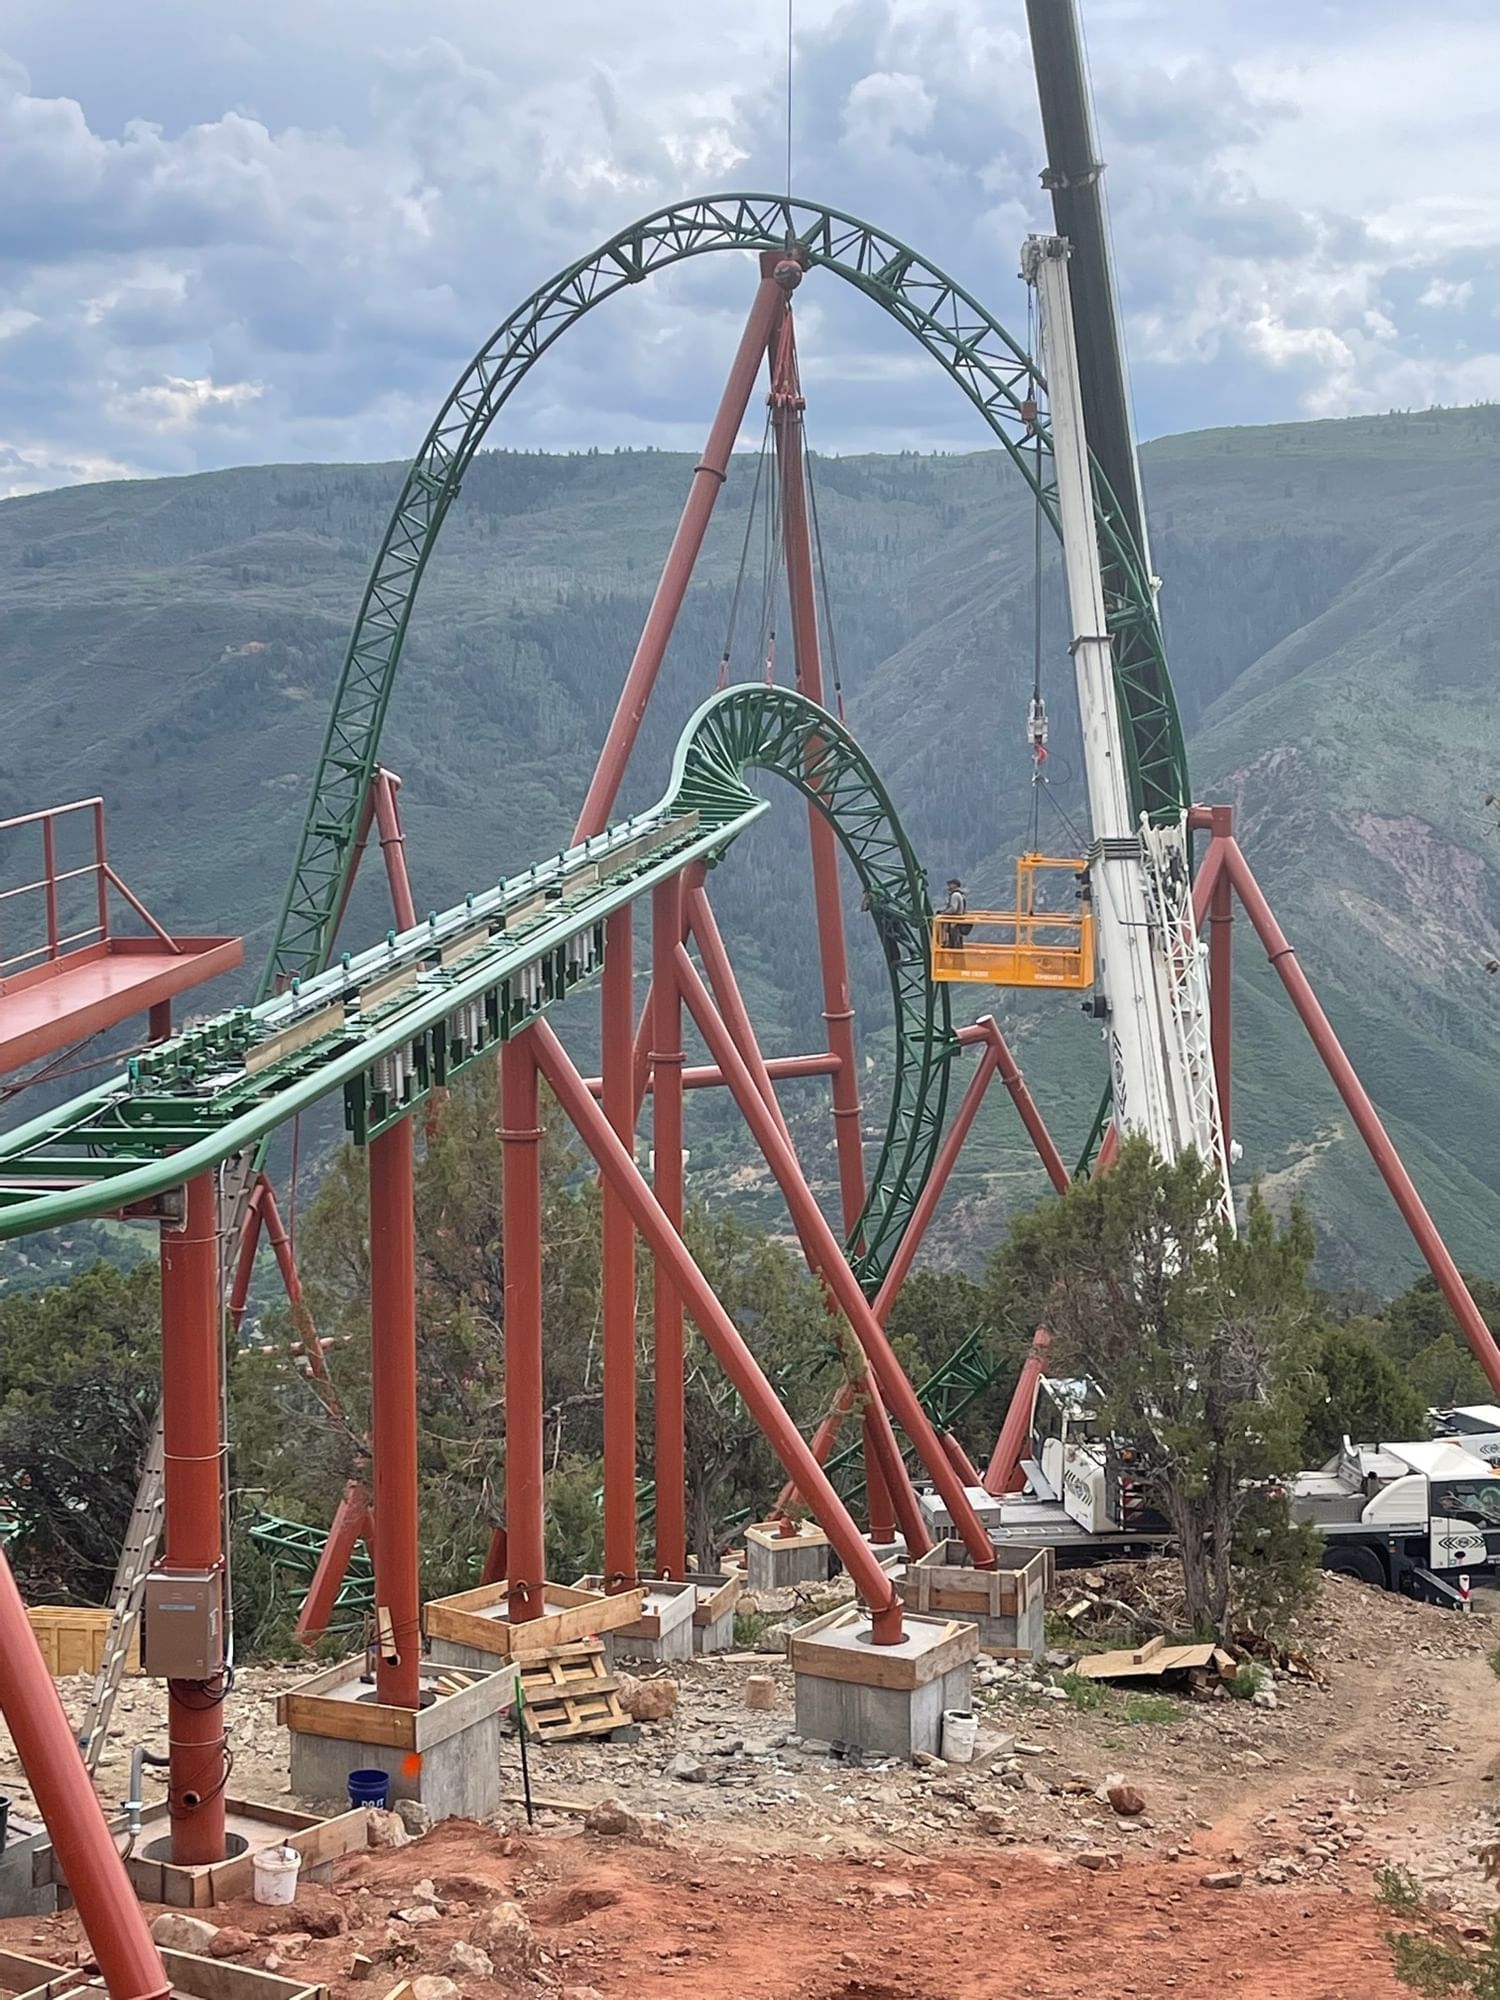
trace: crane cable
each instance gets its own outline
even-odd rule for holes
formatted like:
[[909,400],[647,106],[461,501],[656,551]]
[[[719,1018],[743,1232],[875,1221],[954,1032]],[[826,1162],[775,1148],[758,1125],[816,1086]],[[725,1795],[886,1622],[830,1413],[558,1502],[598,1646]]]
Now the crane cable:
[[768,407],[763,435],[759,451],[730,607],[723,650],[718,670],[717,691],[722,692],[728,686],[732,655],[741,597],[748,566],[748,559],[768,452],[771,428],[771,414]]
[[834,695],[834,706],[839,722],[845,723],[846,719],[835,626],[830,597],[824,546],[820,525],[811,452],[807,442],[805,420],[799,417],[802,449],[801,453],[809,504],[809,514],[823,609],[823,626],[827,636],[830,668]]

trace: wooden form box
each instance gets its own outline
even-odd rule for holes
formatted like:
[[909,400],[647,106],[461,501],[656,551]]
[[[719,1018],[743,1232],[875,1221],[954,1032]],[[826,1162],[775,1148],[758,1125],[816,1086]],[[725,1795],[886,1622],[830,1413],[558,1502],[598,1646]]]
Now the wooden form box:
[[514,1655],[568,1643],[629,1624],[640,1615],[646,1593],[640,1589],[607,1596],[601,1590],[547,1583],[543,1590],[548,1609],[541,1617],[513,1625],[505,1612],[509,1586],[504,1580],[430,1602],[425,1608],[425,1628],[429,1640],[441,1640],[504,1660]]
[[868,1623],[868,1614],[855,1604],[841,1606],[794,1630],[788,1640],[788,1658],[795,1672],[874,1688],[913,1690],[973,1661],[979,1649],[973,1622],[908,1613],[905,1617],[906,1640],[897,1647],[858,1643],[859,1628]]
[[697,1597],[693,1618],[694,1625],[701,1628],[713,1625],[736,1608],[744,1588],[742,1572],[729,1573],[718,1575],[694,1574],[687,1579],[694,1585]]
[[[37,1606],[28,1608],[28,1618],[53,1677],[98,1673],[104,1655],[112,1614],[108,1609],[66,1606]],[[140,1673],[140,1645],[138,1628],[127,1651],[125,1670],[129,1675]]]
[[[327,1985],[307,1983],[226,1961],[217,1961],[164,1948],[160,1954],[173,1994],[184,2000],[327,2000]],[[96,1996],[102,2000],[106,1990],[101,1979],[0,1953],[0,1992],[14,1995],[14,2000],[64,2000],[72,1994]],[[10,1981],[28,1971],[41,1975],[30,1987],[12,1987]]]
[[[637,1607],[630,1617],[611,1623],[611,1638],[622,1640],[637,1639],[658,1641],[682,1622],[693,1623],[694,1613],[682,1614],[677,1607],[677,1599],[690,1592],[696,1609],[696,1587],[691,1579],[681,1580],[646,1577],[637,1591],[625,1592],[608,1601],[617,1605],[633,1598]],[[579,1590],[595,1591],[602,1588],[602,1579],[589,1576],[579,1580]]]
[[895,1584],[904,1604],[919,1614],[945,1615],[973,1620],[979,1629],[981,1649],[995,1657],[1036,1659],[1045,1648],[1045,1596],[1054,1579],[1054,1557],[1052,1549],[1037,1549],[1026,1553],[998,1551],[998,1568],[985,1572],[975,1568],[963,1541],[940,1540],[931,1551],[909,1563]]
[[[277,1722],[292,1731],[418,1754],[488,1717],[495,1709],[494,1673],[468,1673],[469,1685],[415,1710],[363,1699],[363,1659],[345,1660],[307,1679],[276,1699]],[[421,1678],[423,1693],[435,1690],[443,1669],[423,1667]]]
[[[303,1880],[347,1854],[362,1851],[367,1844],[367,1819],[362,1808],[330,1818],[229,1798],[225,1801],[227,1833],[246,1841],[245,1849],[218,1863],[189,1867],[146,1857],[153,1840],[171,1833],[166,1803],[149,1808],[142,1816],[142,1834],[125,1866],[134,1891],[143,1901],[192,1910],[221,1906],[251,1893],[254,1853],[272,1845],[289,1844],[303,1856]],[[34,1881],[67,1887],[53,1848],[39,1849],[34,1868]],[[117,1835],[124,1829],[124,1815],[112,1817],[111,1824]]]

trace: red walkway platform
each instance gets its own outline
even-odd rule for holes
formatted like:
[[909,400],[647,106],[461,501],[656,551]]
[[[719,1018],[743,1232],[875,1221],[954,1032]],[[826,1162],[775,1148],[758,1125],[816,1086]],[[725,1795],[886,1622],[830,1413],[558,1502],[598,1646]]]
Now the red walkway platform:
[[[152,1037],[169,1031],[172,998],[241,964],[244,952],[240,937],[170,936],[115,874],[105,855],[103,800],[89,799],[0,822],[0,838],[21,828],[36,828],[42,844],[42,874],[0,891],[0,921],[12,935],[17,916],[37,942],[0,956],[0,1074],[25,1067],[132,1017],[157,1010]],[[59,867],[59,839],[90,831],[85,815],[92,821],[92,856],[72,866]],[[120,897],[146,928],[146,934],[119,935],[111,929],[111,891]]]

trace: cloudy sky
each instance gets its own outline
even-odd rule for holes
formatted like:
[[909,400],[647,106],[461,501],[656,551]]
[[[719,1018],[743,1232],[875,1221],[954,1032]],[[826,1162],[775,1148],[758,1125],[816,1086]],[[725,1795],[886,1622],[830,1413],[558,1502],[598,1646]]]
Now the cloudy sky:
[[[199,0],[8,0],[0,15],[0,492],[256,461],[409,457],[464,360],[532,287],[638,215],[693,192],[780,187],[785,169],[785,0]],[[1142,434],[1500,397],[1500,7],[1486,0],[1084,0]],[[1019,0],[795,0],[794,187],[909,240],[1024,332],[1015,250],[1041,220],[1039,134]],[[515,398],[491,442],[554,447],[699,443],[753,280],[742,259],[718,256],[632,291],[577,328]],[[959,393],[878,312],[824,280],[799,295],[813,441],[820,449],[961,448],[984,441]]]

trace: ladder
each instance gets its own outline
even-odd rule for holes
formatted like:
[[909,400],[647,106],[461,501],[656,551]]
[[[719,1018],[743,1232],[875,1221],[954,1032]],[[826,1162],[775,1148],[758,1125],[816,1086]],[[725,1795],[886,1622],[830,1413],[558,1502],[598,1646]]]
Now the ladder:
[[147,1575],[155,1564],[164,1520],[164,1438],[161,1409],[159,1404],[113,1585],[110,1620],[104,1650],[91,1695],[86,1728],[81,1740],[85,1763],[91,1775],[96,1771],[105,1743],[130,1648],[139,1625]]

